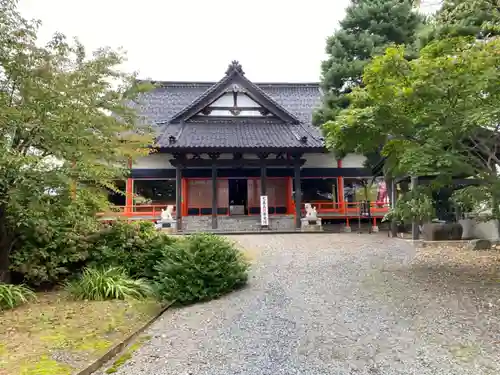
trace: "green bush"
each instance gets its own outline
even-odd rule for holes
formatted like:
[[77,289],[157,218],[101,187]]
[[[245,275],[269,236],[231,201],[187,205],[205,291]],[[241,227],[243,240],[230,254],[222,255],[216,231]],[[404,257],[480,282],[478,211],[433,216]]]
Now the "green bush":
[[82,300],[93,300],[126,299],[142,299],[152,295],[152,289],[148,283],[141,279],[135,280],[129,277],[123,269],[117,268],[100,269],[86,268],[79,279],[66,283],[66,289],[74,298]]
[[45,197],[43,201],[39,203],[40,207],[35,208],[20,219],[19,224],[16,228],[16,234],[17,240],[10,256],[11,263],[10,268],[14,273],[15,279],[31,285],[52,284],[57,284],[76,272],[80,272],[89,255],[86,237],[97,230],[100,224],[96,219],[94,210],[89,210],[86,206],[86,202],[75,200],[60,201],[53,197]]
[[13,308],[25,303],[32,299],[36,298],[35,294],[32,290],[28,288],[23,285],[16,285],[0,283],[0,310],[4,310]]
[[149,222],[137,221],[130,223],[118,221],[106,226],[100,231],[96,233],[89,239],[91,250],[89,265],[91,267],[103,266],[123,268],[132,278],[145,278],[152,279],[156,273],[154,267],[157,262],[163,255],[165,249],[176,242],[175,238],[166,235],[156,230],[154,224]]
[[179,304],[186,304],[213,299],[244,285],[248,277],[247,273],[249,265],[239,250],[225,238],[210,234],[199,234],[190,236],[168,248],[163,255],[163,259],[159,261],[156,267],[157,275],[155,279],[157,291],[161,299],[168,301],[174,301]]

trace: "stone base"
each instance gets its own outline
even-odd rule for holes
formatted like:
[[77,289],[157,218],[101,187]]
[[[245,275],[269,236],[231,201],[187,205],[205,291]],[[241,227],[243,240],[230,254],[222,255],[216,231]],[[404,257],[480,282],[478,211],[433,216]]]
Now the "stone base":
[[169,234],[172,234],[178,232],[173,228],[160,228],[161,232]]
[[318,232],[322,231],[322,229],[321,218],[317,218],[313,220],[312,220],[308,218],[302,218],[301,221],[301,231],[306,232],[312,232],[310,231]]
[[161,231],[169,233],[173,233],[177,232],[177,221],[175,220],[171,220],[173,221],[161,222],[159,223],[159,227],[161,230]]
[[352,232],[352,228],[349,226],[345,226],[344,228],[344,232],[349,233],[351,233]]
[[372,232],[374,233],[378,233],[379,231],[379,227],[377,226],[373,226],[372,228]]
[[[217,216],[217,231],[225,231],[229,232],[233,231],[237,232],[244,231],[254,232],[265,231],[291,231],[295,230],[295,220],[293,215],[269,215],[269,226],[265,230],[261,224],[261,220],[259,215],[243,216],[236,215],[234,216],[228,215],[230,216]],[[186,216],[182,218],[182,231],[192,232],[199,231],[212,231],[212,215],[205,215],[203,216]]]

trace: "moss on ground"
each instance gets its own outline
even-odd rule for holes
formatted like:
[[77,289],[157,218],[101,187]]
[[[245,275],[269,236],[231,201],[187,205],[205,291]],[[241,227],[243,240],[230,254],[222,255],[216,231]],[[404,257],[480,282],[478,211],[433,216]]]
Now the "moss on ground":
[[51,359],[46,356],[42,356],[34,363],[28,363],[21,366],[19,374],[22,375],[51,375],[55,374],[60,375],[71,375],[73,370],[71,366],[59,363],[55,360]]
[[112,366],[107,369],[106,372],[108,374],[116,373],[120,367],[124,365],[127,361],[131,359],[134,352],[138,350],[144,343],[152,337],[148,336],[143,336],[136,341],[136,342],[131,345],[113,362]]
[[152,301],[74,301],[69,299],[65,293],[59,292],[39,294],[37,301],[0,313],[0,361],[1,375],[66,375],[82,369],[147,322],[162,309],[160,305]]

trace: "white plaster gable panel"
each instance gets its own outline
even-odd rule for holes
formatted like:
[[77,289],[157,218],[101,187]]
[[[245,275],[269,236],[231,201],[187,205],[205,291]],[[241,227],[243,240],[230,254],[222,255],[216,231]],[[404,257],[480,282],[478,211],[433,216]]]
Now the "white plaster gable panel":
[[366,161],[366,157],[364,155],[356,154],[349,154],[344,158],[342,160],[342,168],[364,168],[364,162]]
[[273,115],[261,105],[244,93],[240,91],[235,91],[233,92],[228,92],[217,99],[206,108],[199,113],[200,116],[209,117],[232,117],[236,116],[241,117],[269,117]]
[[[234,100],[233,93],[226,93],[210,105],[212,107],[230,107],[234,106]],[[237,93],[237,107],[261,107],[259,104],[246,95],[242,93]]]
[[304,167],[311,168],[337,168],[337,161],[333,153],[318,153],[316,154],[307,154],[302,157],[306,160]]
[[159,153],[155,153],[144,157],[139,158],[133,162],[133,169],[168,169],[175,168],[170,164],[170,160],[174,157],[170,154]]

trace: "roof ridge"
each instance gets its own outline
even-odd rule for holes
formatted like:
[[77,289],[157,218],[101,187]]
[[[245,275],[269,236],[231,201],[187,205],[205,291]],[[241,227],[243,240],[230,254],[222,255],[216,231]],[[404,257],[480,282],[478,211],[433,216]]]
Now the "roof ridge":
[[[138,79],[137,82],[149,82],[153,84],[158,84],[163,87],[168,86],[177,86],[181,87],[188,86],[212,86],[218,83],[220,81],[189,81],[181,80],[177,81],[173,80],[165,80],[167,81],[159,80],[148,80]],[[253,84],[259,86],[264,86],[287,87],[319,87],[321,83],[317,82],[252,82]]]
[[[175,114],[170,120],[175,122],[181,120],[187,120],[183,117],[194,115],[190,112],[202,110],[196,106],[198,106],[207,100],[213,100],[210,96],[221,90],[233,80],[239,80],[239,83],[248,86],[246,87],[250,92],[254,90],[254,96],[261,97],[260,99],[274,107],[274,111],[270,110],[273,113],[287,122],[291,122],[296,123],[300,122],[297,116],[284,107],[279,103],[260,87],[245,77],[241,64],[235,60],[229,66],[224,77],[216,83],[210,87],[193,101]],[[258,99],[252,98],[258,102],[260,101]],[[265,104],[261,103],[260,104],[265,106]]]

